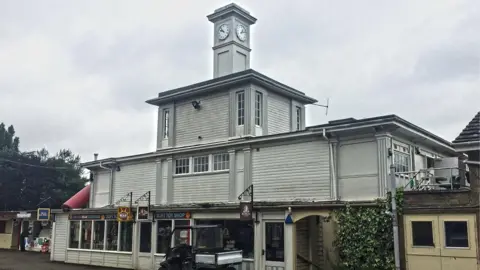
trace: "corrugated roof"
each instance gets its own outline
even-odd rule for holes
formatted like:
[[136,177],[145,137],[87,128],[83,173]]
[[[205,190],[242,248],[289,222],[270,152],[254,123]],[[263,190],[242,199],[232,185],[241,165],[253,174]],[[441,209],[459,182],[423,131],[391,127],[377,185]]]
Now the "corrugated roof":
[[457,137],[453,142],[453,143],[457,143],[472,142],[480,141],[480,110],[476,115],[468,124]]

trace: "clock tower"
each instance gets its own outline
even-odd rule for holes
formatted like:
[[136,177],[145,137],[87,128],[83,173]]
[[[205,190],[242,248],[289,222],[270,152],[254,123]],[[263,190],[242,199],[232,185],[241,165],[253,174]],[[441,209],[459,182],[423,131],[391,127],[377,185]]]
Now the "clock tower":
[[215,10],[213,14],[207,16],[208,20],[214,24],[214,47],[213,45],[214,56],[213,73],[215,78],[246,70],[250,68],[250,26],[254,24],[257,19],[250,15],[250,13],[237,5],[233,3]]

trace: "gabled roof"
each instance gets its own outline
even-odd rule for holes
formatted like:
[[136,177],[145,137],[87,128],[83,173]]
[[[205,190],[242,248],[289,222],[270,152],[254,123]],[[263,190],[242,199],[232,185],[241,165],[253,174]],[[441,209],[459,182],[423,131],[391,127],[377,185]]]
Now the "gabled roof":
[[480,143],[480,110],[476,115],[467,125],[462,131],[455,139],[453,142],[455,144],[467,143],[472,142],[476,142]]

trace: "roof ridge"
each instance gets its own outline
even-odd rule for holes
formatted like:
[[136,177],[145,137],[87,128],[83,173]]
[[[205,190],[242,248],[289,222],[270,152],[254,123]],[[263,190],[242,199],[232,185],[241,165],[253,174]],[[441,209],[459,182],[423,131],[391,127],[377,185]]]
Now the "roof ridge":
[[465,127],[458,136],[454,139],[453,143],[458,143],[473,142],[480,141],[480,110],[473,118]]

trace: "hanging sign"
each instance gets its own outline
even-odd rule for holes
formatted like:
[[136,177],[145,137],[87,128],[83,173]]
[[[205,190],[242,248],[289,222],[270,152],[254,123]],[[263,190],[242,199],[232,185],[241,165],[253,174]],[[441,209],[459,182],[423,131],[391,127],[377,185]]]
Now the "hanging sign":
[[149,218],[149,208],[146,206],[138,206],[137,211],[137,220],[148,220]]
[[252,220],[252,203],[250,202],[240,202],[240,220]]
[[119,207],[117,213],[117,221],[121,222],[124,221],[132,221],[133,219],[131,209],[130,207]]
[[155,219],[190,219],[191,215],[190,212],[156,212],[155,215]]
[[37,211],[37,220],[40,221],[49,221],[50,219],[50,208],[38,208]]
[[18,213],[17,213],[16,217],[19,218],[23,219],[27,218],[31,218],[31,213],[25,212],[20,212]]

